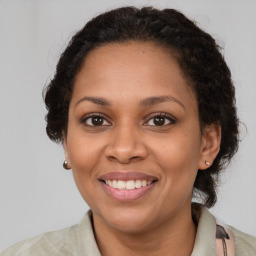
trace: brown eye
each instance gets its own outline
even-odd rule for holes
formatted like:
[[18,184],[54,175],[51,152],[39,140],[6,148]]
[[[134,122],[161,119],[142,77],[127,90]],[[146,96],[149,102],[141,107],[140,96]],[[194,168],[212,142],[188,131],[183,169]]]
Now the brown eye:
[[92,122],[91,120],[92,125],[97,126],[102,125],[104,120],[102,119],[104,118],[98,117],[92,117]]
[[153,120],[154,125],[159,126],[161,126],[165,124],[165,118],[161,116],[156,116],[158,117],[154,117]]
[[82,124],[83,123],[88,126],[109,126],[110,124],[105,118],[101,116],[95,115],[96,116],[92,116],[85,118],[86,119],[82,120]]
[[152,126],[165,126],[170,124],[174,124],[175,122],[176,121],[172,118],[168,116],[164,115],[156,115],[150,119],[147,123],[147,125]]

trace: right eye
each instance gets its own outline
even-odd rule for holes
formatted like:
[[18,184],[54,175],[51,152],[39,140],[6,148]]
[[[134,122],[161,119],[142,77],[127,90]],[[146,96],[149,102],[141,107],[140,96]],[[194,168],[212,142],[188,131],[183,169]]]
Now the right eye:
[[92,115],[90,116],[85,116],[82,120],[81,122],[87,126],[109,126],[111,125],[103,116],[99,115]]

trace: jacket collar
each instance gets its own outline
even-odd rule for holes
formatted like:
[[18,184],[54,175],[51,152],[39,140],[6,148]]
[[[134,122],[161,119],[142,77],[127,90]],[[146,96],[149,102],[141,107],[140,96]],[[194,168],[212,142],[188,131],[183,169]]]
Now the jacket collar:
[[[215,236],[216,230],[216,223],[215,219],[211,213],[203,206],[198,204],[192,204],[193,219],[197,222],[197,232],[194,247],[191,256],[216,256],[216,244],[215,246],[216,240]],[[101,256],[95,238],[93,229],[92,218],[92,213],[90,209],[81,222],[78,227],[78,232],[77,236],[78,244],[78,250],[80,255],[89,256]]]
[[197,229],[196,237],[194,247],[191,256],[216,256],[216,240],[215,236],[216,232],[216,222],[214,217],[213,216],[205,207],[198,204],[192,204],[192,211],[195,206],[197,206],[195,207],[201,211],[199,213],[198,210],[196,216],[194,215],[198,222]]

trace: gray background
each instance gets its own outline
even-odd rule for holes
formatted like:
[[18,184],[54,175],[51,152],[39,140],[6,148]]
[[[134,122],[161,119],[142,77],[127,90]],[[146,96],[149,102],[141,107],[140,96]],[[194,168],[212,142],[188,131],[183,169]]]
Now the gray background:
[[80,196],[73,181],[72,173],[61,168],[64,157],[62,147],[54,144],[46,137],[44,117],[46,113],[41,94],[44,85],[49,82],[54,73],[56,63],[60,54],[67,44],[72,34],[82,27],[89,19],[103,11],[123,5],[134,5],[138,6],[151,5],[161,8],[175,8],[180,10],[190,17],[197,21],[200,26],[210,32],[224,48],[223,53],[232,72],[237,91],[238,112],[247,129],[241,127],[243,140],[238,153],[223,178],[219,193],[219,200],[217,204],[211,211],[227,223],[256,236],[256,184],[255,154],[256,136],[256,52],[255,48],[256,44],[256,0],[248,0],[221,0],[212,1],[202,0],[160,0],[156,1],[136,0],[98,0],[68,1],[62,0],[28,1],[0,0],[0,121],[0,168],[0,251],[6,247],[20,240],[51,230],[59,229],[78,222],[88,208]]

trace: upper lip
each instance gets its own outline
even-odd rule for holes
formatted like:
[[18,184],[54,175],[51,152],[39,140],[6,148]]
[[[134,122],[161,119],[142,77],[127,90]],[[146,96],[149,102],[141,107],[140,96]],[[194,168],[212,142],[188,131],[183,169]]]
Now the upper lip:
[[110,172],[103,175],[99,177],[99,180],[121,180],[125,181],[132,180],[142,180],[153,181],[158,180],[155,176],[149,175],[144,173],[131,171],[119,171],[117,172]]

